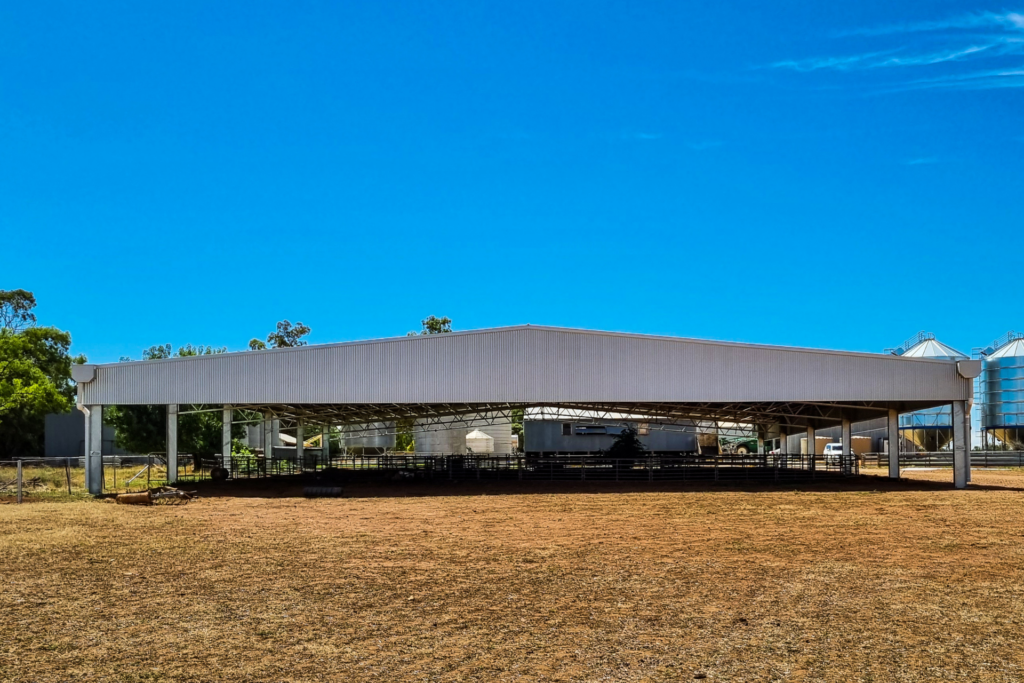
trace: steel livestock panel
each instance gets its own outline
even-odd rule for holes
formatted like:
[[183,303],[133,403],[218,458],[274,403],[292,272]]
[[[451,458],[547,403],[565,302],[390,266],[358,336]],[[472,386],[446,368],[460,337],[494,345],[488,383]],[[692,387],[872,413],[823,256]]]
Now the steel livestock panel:
[[970,398],[970,381],[958,376],[955,362],[903,359],[891,356],[706,342],[691,340],[533,327],[518,327],[492,330],[256,352],[248,352],[97,366],[95,380],[79,385],[80,401],[86,404],[256,403],[261,404],[320,403],[450,403],[824,401],[950,401]]

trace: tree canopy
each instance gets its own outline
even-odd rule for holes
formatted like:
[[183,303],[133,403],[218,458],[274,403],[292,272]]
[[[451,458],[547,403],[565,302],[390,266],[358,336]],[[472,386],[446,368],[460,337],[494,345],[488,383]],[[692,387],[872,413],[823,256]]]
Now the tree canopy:
[[73,358],[69,354],[71,334],[53,327],[37,327],[33,309],[36,304],[35,295],[24,290],[0,291],[0,458],[42,456],[45,414],[55,412],[66,412],[73,405],[75,388],[71,380],[71,364],[85,362],[84,356]]
[[614,439],[612,444],[604,454],[609,457],[616,458],[633,458],[646,456],[649,452],[647,448],[639,437],[638,429],[632,425],[626,425],[618,435]]
[[447,317],[438,318],[432,315],[421,321],[422,328],[420,332],[410,331],[407,336],[429,335],[436,334],[448,333],[452,332],[452,320]]
[[0,290],[0,329],[8,330],[16,333],[28,327],[34,326],[38,320],[32,310],[36,305],[36,300],[32,293],[22,289],[15,290]]
[[311,333],[311,328],[305,325],[300,321],[294,327],[287,319],[277,323],[277,330],[267,335],[266,343],[256,338],[251,339],[249,343],[250,350],[262,350],[268,348],[277,348],[298,347],[307,345],[306,341],[301,339]]

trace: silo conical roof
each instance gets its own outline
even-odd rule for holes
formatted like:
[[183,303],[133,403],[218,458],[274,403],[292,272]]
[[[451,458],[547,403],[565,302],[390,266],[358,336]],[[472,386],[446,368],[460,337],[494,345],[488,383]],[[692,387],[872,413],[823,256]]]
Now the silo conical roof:
[[929,358],[951,360],[965,360],[970,357],[945,344],[936,339],[926,339],[919,342],[902,354],[902,357],[919,358]]
[[1004,345],[994,352],[988,355],[985,359],[990,359],[1007,357],[1024,356],[1024,338],[1018,338]]

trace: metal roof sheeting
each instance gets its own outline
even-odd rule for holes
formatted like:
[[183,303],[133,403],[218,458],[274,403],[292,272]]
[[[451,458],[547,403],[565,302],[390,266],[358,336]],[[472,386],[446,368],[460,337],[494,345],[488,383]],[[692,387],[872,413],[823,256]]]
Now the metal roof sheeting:
[[97,365],[94,381],[78,384],[81,404],[189,404],[467,403],[818,401],[950,401],[970,398],[970,381],[958,376],[955,362],[866,354],[543,327],[521,326],[466,332],[149,361]]

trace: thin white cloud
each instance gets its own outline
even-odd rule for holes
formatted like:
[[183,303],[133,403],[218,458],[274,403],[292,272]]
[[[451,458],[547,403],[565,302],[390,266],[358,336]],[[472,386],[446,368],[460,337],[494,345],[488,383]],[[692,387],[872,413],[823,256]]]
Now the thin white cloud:
[[925,165],[938,163],[938,159],[935,157],[922,157],[908,160],[904,163],[909,166],[920,165]]
[[774,68],[786,68],[803,72],[827,69],[843,71],[897,67],[925,66],[994,56],[1024,53],[1024,38],[996,37],[985,42],[947,50],[926,52],[899,54],[908,51],[904,48],[839,57],[812,58],[804,60],[787,60],[770,64]]
[[933,53],[913,55],[905,57],[896,56],[873,65],[877,67],[898,66],[917,66],[937,64],[977,57],[982,53],[1007,44],[1005,41],[997,41],[984,45],[974,45],[964,48]]
[[[856,71],[929,69],[930,78],[905,81],[892,86],[885,92],[932,88],[984,89],[993,88],[1014,88],[1024,86],[1024,77],[1018,67],[1006,67],[1006,58],[1024,55],[1024,12],[993,12],[989,11],[957,16],[947,19],[868,28],[845,32],[842,36],[899,36],[899,44],[887,49],[842,56],[831,56],[779,61],[769,65],[770,68],[791,70],[801,72],[828,71],[851,72]],[[961,67],[942,76],[942,65],[969,63],[985,64],[990,68],[964,73]],[[942,40],[943,49],[936,49],[935,42]],[[916,35],[930,33],[936,35]]]
[[901,92],[913,90],[938,89],[943,88],[969,90],[1024,87],[1024,66],[1010,68],[978,71],[935,78],[914,80],[889,88],[884,92]]
[[942,20],[907,23],[886,26],[857,29],[841,32],[839,36],[879,36],[896,34],[962,30],[999,28],[1013,30],[1024,30],[1024,13],[1012,12],[997,13],[993,12],[979,12]]
[[813,71],[821,69],[833,69],[844,70],[861,67],[871,60],[893,54],[896,50],[885,51],[842,57],[812,58],[804,60],[788,60],[776,62],[768,66],[775,68],[787,68],[799,71]]

